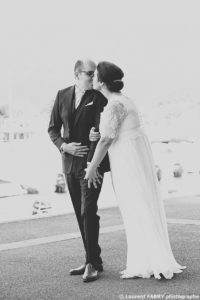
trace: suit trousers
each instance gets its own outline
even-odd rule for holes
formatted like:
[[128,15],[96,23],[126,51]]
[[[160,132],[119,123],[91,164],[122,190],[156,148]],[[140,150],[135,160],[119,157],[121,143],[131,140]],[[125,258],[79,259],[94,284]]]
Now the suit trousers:
[[102,263],[102,259],[100,255],[101,249],[98,242],[99,238],[99,222],[100,218],[97,214],[98,207],[97,204],[98,198],[102,187],[103,177],[97,189],[92,186],[89,190],[88,185],[88,181],[84,179],[85,174],[84,170],[78,172],[72,168],[71,174],[65,174],[66,179],[69,191],[74,209],[78,223],[82,238],[86,254],[86,264],[91,263],[95,266]]

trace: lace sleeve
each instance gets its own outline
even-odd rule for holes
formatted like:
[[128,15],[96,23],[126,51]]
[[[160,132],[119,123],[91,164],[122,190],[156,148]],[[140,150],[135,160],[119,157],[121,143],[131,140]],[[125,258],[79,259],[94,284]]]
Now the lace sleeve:
[[127,110],[124,105],[124,104],[119,101],[115,100],[111,102],[113,103],[108,103],[108,104],[103,113],[101,117],[100,125],[100,129],[101,137],[106,137],[113,138],[113,139],[117,137],[119,129],[123,121],[127,114]]

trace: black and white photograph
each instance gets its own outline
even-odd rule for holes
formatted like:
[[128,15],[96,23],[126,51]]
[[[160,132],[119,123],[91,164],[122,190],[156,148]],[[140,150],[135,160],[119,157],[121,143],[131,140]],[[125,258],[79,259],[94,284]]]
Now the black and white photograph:
[[116,299],[155,300],[200,300],[200,54],[200,4],[199,0],[51,0],[0,0],[0,227],[0,300],[112,300]]

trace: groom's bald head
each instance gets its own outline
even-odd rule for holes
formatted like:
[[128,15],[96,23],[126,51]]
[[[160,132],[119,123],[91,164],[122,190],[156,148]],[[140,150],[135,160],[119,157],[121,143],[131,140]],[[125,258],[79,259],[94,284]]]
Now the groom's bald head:
[[84,59],[80,59],[76,61],[74,68],[74,72],[75,74],[80,72],[85,69],[89,69],[94,70],[96,69],[96,64],[90,59],[86,58]]
[[92,60],[88,59],[81,59],[83,60],[78,60],[75,64],[74,68],[74,72],[76,81],[76,85],[80,88],[84,90],[89,90],[93,88],[93,81],[94,73],[96,69],[96,65]]

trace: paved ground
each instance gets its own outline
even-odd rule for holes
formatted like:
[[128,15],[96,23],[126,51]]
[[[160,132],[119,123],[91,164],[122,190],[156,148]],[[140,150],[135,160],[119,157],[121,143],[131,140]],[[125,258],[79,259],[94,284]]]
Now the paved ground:
[[105,270],[98,281],[91,283],[83,283],[80,276],[68,276],[69,269],[82,263],[84,254],[81,239],[77,236],[78,228],[73,214],[33,220],[0,224],[0,234],[1,238],[0,251],[0,300],[48,300],[109,299],[185,299],[190,299],[200,299],[200,198],[195,196],[190,198],[172,199],[165,201],[169,232],[174,255],[180,263],[188,267],[182,274],[177,275],[171,280],[139,279],[119,280],[119,271],[125,267],[126,251],[126,240],[121,217],[118,208],[109,208],[100,210],[101,220],[101,228],[100,241]]

